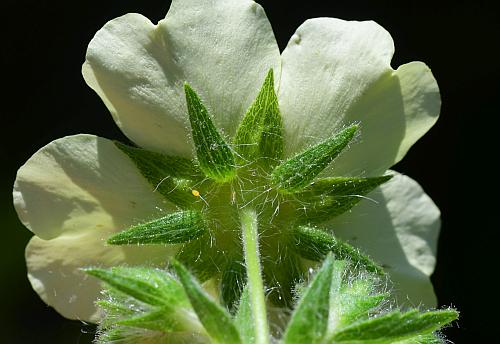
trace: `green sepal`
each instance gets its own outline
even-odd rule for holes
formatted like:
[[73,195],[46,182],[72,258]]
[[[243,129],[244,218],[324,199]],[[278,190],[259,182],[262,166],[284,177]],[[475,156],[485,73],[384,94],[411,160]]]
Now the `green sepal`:
[[239,331],[243,343],[254,343],[255,339],[255,322],[254,322],[250,300],[249,290],[247,286],[243,290],[240,298],[237,312],[234,320],[235,324]]
[[172,308],[168,307],[163,307],[145,313],[130,317],[125,318],[116,322],[116,326],[117,325],[141,328],[158,331],[165,332],[173,332],[178,331],[189,330],[186,326],[182,326],[177,320],[175,312]]
[[328,302],[333,271],[335,262],[333,256],[329,255],[318,272],[303,293],[293,313],[287,328],[283,337],[284,344],[321,343],[324,336],[325,336],[328,324],[329,312],[329,304]]
[[292,308],[294,301],[294,288],[298,282],[303,279],[303,273],[301,266],[300,257],[286,246],[284,245],[277,248],[279,250],[279,259],[275,260],[263,260],[262,262],[264,274],[264,281],[269,290],[266,296],[274,305],[286,308]]
[[[99,332],[98,331],[95,341],[96,344],[108,344],[112,343],[127,344],[131,344],[139,338],[135,338],[134,333],[136,331],[130,331],[129,329],[120,327],[115,327],[113,328],[106,329]],[[139,337],[141,336],[136,336]]]
[[218,182],[225,182],[233,179],[236,173],[234,156],[229,147],[224,140],[213,123],[207,110],[194,90],[186,83],[184,86],[189,118],[191,124],[192,136],[195,146],[196,153],[199,165],[202,171],[209,177]]
[[172,244],[188,242],[197,238],[204,234],[207,230],[204,223],[201,213],[194,211],[181,211],[163,217],[158,219],[135,225],[128,229],[113,235],[107,240],[108,244],[115,245],[140,244]]
[[283,136],[282,121],[279,109],[277,97],[274,88],[274,82],[273,71],[271,68],[267,75],[260,91],[255,100],[246,113],[242,120],[238,129],[234,140],[235,148],[243,159],[243,164],[261,158],[267,158],[266,166],[273,165],[283,157]]
[[193,203],[197,201],[191,194],[192,186],[204,178],[200,170],[189,160],[184,158],[165,155],[160,153],[154,152],[139,148],[131,147],[114,140],[115,145],[130,158],[155,191],[159,193],[172,203],[182,208],[190,207]]
[[[125,302],[120,302],[123,300],[116,300],[110,298],[106,300],[99,300],[95,302],[96,306],[104,312],[105,316],[100,320],[99,327],[103,329],[104,328],[108,328],[115,324],[117,320],[122,319],[129,317],[133,317],[137,312],[129,303]],[[140,306],[137,308],[140,309]]]
[[98,332],[95,344],[165,344],[169,343],[182,344],[207,344],[207,339],[204,335],[199,335],[187,332],[176,332],[166,333],[131,327],[120,326]]
[[241,343],[239,333],[235,326],[231,317],[224,308],[220,306],[207,295],[184,266],[173,259],[172,265],[175,270],[178,277],[181,282],[193,308],[208,334],[215,343],[228,344],[234,344]]
[[246,283],[246,276],[245,265],[243,261],[236,259],[229,259],[229,261],[224,269],[222,273],[220,284],[220,293],[221,301],[231,314],[234,314],[242,293],[244,287]]
[[391,179],[391,175],[366,178],[336,177],[320,179],[312,183],[302,191],[294,194],[294,198],[301,203],[297,210],[302,213],[299,217],[303,223],[319,223],[324,222],[349,210],[353,207],[369,193],[377,187]]
[[218,251],[217,247],[214,243],[210,233],[205,233],[205,234],[194,240],[183,245],[177,254],[175,258],[190,270],[201,283],[211,278],[220,272],[220,268],[225,262],[225,257]]
[[381,276],[385,275],[383,268],[376,263],[356,248],[324,231],[318,229],[305,226],[299,226],[292,228],[290,234],[290,246],[301,256],[307,259],[315,261],[322,261],[329,252],[333,253],[338,260],[349,260],[356,266],[362,267],[368,271],[375,273]]
[[302,189],[306,186],[337,157],[353,138],[358,128],[357,124],[344,129],[333,137],[326,140],[287,160],[275,168],[271,176],[272,182],[283,192],[290,193],[298,191]]
[[458,318],[458,311],[451,309],[446,310],[441,310],[422,312],[415,310],[411,310],[405,313],[398,311],[394,311],[364,321],[358,322],[338,330],[331,338],[331,343],[349,343],[372,344],[387,344],[411,338],[430,334]]
[[98,278],[111,287],[126,295],[130,296],[146,304],[154,306],[169,306],[182,305],[186,304],[187,299],[182,287],[176,279],[169,273],[162,270],[150,268],[126,267],[114,267],[109,269],[93,268],[82,269],[88,274]]

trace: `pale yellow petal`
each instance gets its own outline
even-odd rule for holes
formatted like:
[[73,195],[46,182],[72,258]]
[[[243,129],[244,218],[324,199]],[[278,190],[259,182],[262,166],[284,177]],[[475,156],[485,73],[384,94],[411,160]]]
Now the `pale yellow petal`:
[[192,148],[189,138],[189,127],[183,85],[187,81],[200,96],[213,116],[216,124],[228,135],[233,134],[240,119],[257,94],[268,70],[273,67],[279,73],[280,55],[271,27],[261,6],[250,0],[216,0],[212,1],[198,0],[174,0],[165,19],[155,25],[139,14],[128,14],[108,22],[95,36],[89,45],[83,70],[84,79],[101,97],[124,133],[138,145],[154,150],[178,155],[191,156]]

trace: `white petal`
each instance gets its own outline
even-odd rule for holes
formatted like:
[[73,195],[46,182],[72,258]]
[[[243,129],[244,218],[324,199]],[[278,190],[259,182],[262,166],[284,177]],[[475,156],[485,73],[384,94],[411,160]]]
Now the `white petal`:
[[361,127],[360,139],[335,161],[333,168],[336,175],[369,175],[380,174],[402,158],[411,145],[423,135],[435,122],[439,113],[440,101],[437,85],[429,69],[421,63],[413,63],[402,66],[396,71],[391,68],[390,63],[394,50],[392,39],[387,31],[374,22],[358,22],[327,18],[307,20],[294,34],[283,54],[279,99],[285,127],[288,154],[294,153],[331,135],[350,124],[359,123]]
[[440,211],[433,202],[416,182],[407,176],[396,174],[394,178],[372,193],[349,213],[344,214],[335,219],[331,224],[335,234],[360,248],[378,262],[386,266],[388,271],[392,278],[399,302],[403,304],[421,305],[431,307],[436,305],[436,299],[429,278],[434,269],[436,258],[437,241],[440,225]]
[[157,215],[168,206],[159,194],[153,192],[152,188],[127,156],[123,153],[109,140],[90,135],[77,135],[63,138],[52,142],[35,153],[18,171],[13,193],[15,208],[22,223],[42,239],[50,239],[66,232],[97,230],[118,230],[123,229],[142,220],[149,219]]
[[33,288],[47,304],[53,307],[62,315],[67,318],[93,322],[97,322],[99,315],[94,303],[100,295],[101,286],[98,280],[83,273],[80,269],[86,267],[108,267],[122,264],[156,266],[163,266],[168,258],[172,256],[174,246],[145,246],[123,247],[106,246],[105,241],[112,231],[92,229],[92,230],[66,233],[52,240],[43,240],[35,236],[31,240],[26,249],[26,258],[28,269],[28,276]]
[[94,37],[88,48],[83,74],[87,82],[101,97],[113,115],[115,120],[125,134],[140,146],[169,153],[187,156],[191,154],[191,145],[188,139],[187,113],[183,89],[184,82],[188,82],[200,95],[220,128],[230,135],[235,131],[239,119],[256,96],[269,68],[273,68],[279,73],[279,51],[270,25],[262,8],[252,1],[218,0],[213,1],[197,0],[174,0],[166,17],[155,26],[146,18],[137,14],[129,14],[108,22]]

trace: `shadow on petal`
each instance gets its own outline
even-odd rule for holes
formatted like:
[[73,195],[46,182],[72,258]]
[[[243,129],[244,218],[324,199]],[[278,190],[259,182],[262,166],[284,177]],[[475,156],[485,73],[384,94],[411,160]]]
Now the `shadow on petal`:
[[[434,307],[437,303],[429,277],[433,269],[435,261],[435,247],[439,225],[439,211],[435,212],[435,206],[416,183],[407,177],[396,174],[396,182],[391,181],[384,186],[368,195],[369,199],[364,200],[349,212],[342,215],[330,222],[329,226],[338,237],[361,249],[365,253],[386,268],[393,283],[394,289],[397,295],[397,301],[401,306],[420,305],[424,307]],[[415,216],[407,216],[409,211]],[[395,190],[401,194],[393,195]],[[414,221],[418,217],[422,222]],[[409,182],[409,188],[404,184]]]

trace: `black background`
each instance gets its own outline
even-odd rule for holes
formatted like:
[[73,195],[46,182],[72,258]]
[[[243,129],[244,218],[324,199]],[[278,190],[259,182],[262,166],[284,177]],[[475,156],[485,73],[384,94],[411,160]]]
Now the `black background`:
[[[454,343],[480,343],[495,342],[498,310],[495,305],[499,289],[493,279],[498,275],[496,231],[500,228],[495,221],[499,196],[496,189],[498,172],[493,165],[498,159],[496,118],[498,114],[497,100],[499,79],[497,14],[487,1],[403,1],[399,0],[357,1],[307,1],[294,5],[290,2],[261,0],[282,50],[298,25],[308,18],[324,16],[353,20],[374,20],[386,28],[393,36],[396,48],[393,67],[415,60],[422,60],[430,66],[440,86],[443,102],[441,118],[425,137],[418,142],[395,169],[417,179],[442,211],[443,223],[439,245],[438,264],[433,280],[440,304],[456,306],[461,312],[461,321],[445,331]],[[140,12],[155,22],[163,17],[169,6],[169,1],[95,0],[59,2],[51,1],[23,1],[3,0],[1,11],[1,56],[0,215],[1,226],[0,237],[0,343],[89,343],[93,337],[94,327],[79,322],[66,320],[44,304],[32,290],[25,276],[24,248],[31,235],[18,221],[12,206],[11,191],[16,171],[37,149],[57,138],[70,134],[90,133],[110,138],[123,138],[97,95],[85,85],[80,70],[88,43],[95,33],[105,22],[128,12]]]

